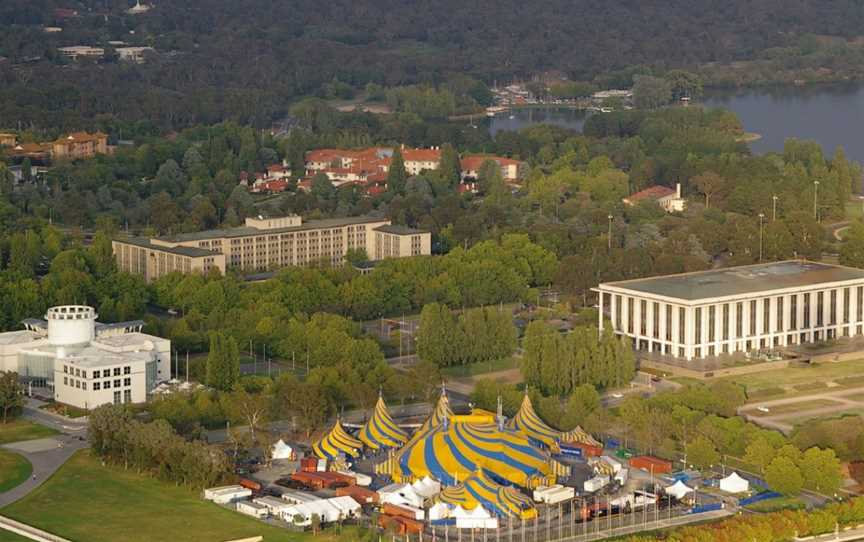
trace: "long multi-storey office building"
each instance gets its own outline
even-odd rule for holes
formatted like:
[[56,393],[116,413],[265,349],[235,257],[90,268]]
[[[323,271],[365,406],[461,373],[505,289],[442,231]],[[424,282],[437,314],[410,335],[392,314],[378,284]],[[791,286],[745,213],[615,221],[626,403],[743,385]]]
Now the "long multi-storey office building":
[[724,354],[782,347],[862,334],[864,322],[864,270],[801,260],[779,262],[607,283],[598,285],[600,312],[599,325],[602,330],[607,317],[616,334],[631,338],[637,349],[689,360]]
[[250,271],[262,271],[282,267],[304,265],[325,261],[339,266],[350,249],[362,249],[370,260],[431,254],[431,233],[400,226],[391,226],[388,219],[373,217],[361,217],[315,220],[304,223],[298,215],[272,218],[247,218],[243,227],[180,234],[166,237],[118,239],[112,243],[119,270],[142,275],[149,281],[173,272],[208,272],[214,268],[224,273],[228,267]]

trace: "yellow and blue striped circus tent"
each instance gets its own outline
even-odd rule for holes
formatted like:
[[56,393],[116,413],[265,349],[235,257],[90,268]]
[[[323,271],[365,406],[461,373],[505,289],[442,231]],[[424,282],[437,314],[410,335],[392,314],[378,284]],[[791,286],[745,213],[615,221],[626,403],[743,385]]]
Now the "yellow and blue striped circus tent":
[[418,438],[413,438],[394,458],[390,466],[391,474],[395,481],[401,482],[418,479],[428,475],[445,485],[454,485],[482,468],[491,476],[507,484],[529,487],[535,487],[547,482],[551,483],[556,475],[564,474],[565,467],[551,460],[546,453],[530,443],[526,436],[507,430],[501,430],[494,424],[454,423],[445,420],[441,425],[432,428]]
[[313,451],[319,458],[331,460],[336,459],[341,452],[347,456],[356,457],[359,455],[359,451],[362,447],[363,443],[349,434],[342,425],[338,418],[332,429],[313,445]]
[[531,401],[526,392],[519,410],[515,416],[507,422],[507,428],[518,432],[529,438],[537,441],[548,447],[552,451],[557,453],[559,450],[559,442],[562,437],[562,433],[548,426],[539,416],[534,409]]
[[412,438],[413,441],[418,437],[425,434],[432,429],[442,425],[445,421],[453,418],[454,414],[445,391],[442,387],[442,392],[434,410],[431,414]]
[[394,421],[383,399],[380,395],[371,417],[361,429],[358,435],[359,440],[368,447],[374,450],[389,448],[398,448],[404,445],[408,440],[408,435]]
[[537,516],[537,511],[530,498],[512,487],[502,486],[491,479],[481,468],[458,485],[444,489],[438,496],[438,501],[454,506],[460,506],[465,509],[472,510],[481,506],[491,513],[499,517],[509,517],[525,519],[531,519]]

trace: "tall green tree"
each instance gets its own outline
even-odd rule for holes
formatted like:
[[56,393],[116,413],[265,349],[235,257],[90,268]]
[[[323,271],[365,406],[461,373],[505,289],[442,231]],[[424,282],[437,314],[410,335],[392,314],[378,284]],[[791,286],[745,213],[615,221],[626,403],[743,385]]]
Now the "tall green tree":
[[387,176],[387,192],[394,194],[404,194],[407,178],[407,173],[405,168],[404,159],[400,149],[396,148],[393,153]]
[[2,410],[4,424],[8,422],[22,410],[25,403],[23,386],[19,383],[18,373],[10,371],[4,371],[0,373],[0,410]]
[[222,391],[231,390],[240,379],[240,358],[238,345],[234,337],[228,337],[225,333],[218,331],[213,331],[210,338],[210,348],[206,362],[206,381],[207,385]]

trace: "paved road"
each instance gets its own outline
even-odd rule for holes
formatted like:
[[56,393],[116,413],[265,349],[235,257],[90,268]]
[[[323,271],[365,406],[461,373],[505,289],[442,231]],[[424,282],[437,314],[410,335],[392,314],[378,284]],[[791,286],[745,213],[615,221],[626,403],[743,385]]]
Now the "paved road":
[[22,414],[22,418],[43,425],[50,427],[62,433],[69,433],[67,434],[86,436],[87,421],[79,419],[66,419],[43,411],[39,407],[46,403],[33,399],[28,399],[27,403]]
[[75,452],[90,445],[85,441],[81,441],[75,436],[62,434],[55,437],[5,445],[2,447],[20,454],[29,460],[33,467],[33,476],[20,485],[4,493],[0,493],[0,508],[10,504],[24,497],[40,485],[71,457]]
[[864,540],[864,528],[859,528],[857,529],[852,529],[841,531],[838,533],[832,533],[811,538],[801,539],[795,539],[798,540],[806,540],[809,542],[831,542],[835,541],[840,542],[850,542]]

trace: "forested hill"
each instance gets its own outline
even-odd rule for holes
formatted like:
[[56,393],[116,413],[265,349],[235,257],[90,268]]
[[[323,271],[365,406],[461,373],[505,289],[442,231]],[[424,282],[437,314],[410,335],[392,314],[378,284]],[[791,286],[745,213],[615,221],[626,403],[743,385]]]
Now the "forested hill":
[[[600,74],[614,74],[603,81],[611,86],[627,81],[628,73],[615,71],[638,65],[661,69],[709,62],[751,59],[769,48],[796,46],[805,34],[853,37],[864,27],[864,11],[861,0],[487,0],[155,0],[153,10],[133,16],[124,11],[135,3],[130,0],[1,0],[0,9],[0,73],[0,118],[43,126],[73,124],[104,114],[127,120],[151,119],[164,128],[231,118],[262,124],[285,111],[289,99],[304,95],[343,96],[372,82],[385,86],[448,82],[457,74],[468,74],[489,84],[557,69],[575,79],[590,80]],[[79,44],[101,46],[112,40],[155,47],[159,55],[138,67],[108,62],[61,66],[55,48]],[[79,12],[77,17],[58,16],[57,7]],[[42,26],[62,26],[62,32],[44,34]]]

